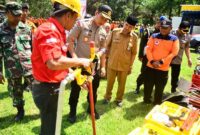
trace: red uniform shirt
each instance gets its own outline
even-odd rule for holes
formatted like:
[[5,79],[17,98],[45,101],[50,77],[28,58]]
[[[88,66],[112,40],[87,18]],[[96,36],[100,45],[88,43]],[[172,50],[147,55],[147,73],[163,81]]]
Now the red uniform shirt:
[[66,42],[66,36],[64,28],[58,22],[58,21],[53,18],[50,18],[47,22],[38,27],[37,31],[34,33],[33,40],[33,50],[31,58],[32,61],[33,75],[35,79],[41,82],[55,83],[59,82],[65,78],[68,72],[67,70],[51,70],[47,67],[46,63],[48,60],[61,58],[59,57],[63,56],[67,56],[66,55],[67,48],[65,44]]

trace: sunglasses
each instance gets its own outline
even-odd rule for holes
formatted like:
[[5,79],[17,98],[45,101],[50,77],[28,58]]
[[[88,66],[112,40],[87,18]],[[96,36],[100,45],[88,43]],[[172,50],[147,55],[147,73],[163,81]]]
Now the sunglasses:
[[187,29],[182,29],[181,31],[184,33],[188,33],[190,31]]

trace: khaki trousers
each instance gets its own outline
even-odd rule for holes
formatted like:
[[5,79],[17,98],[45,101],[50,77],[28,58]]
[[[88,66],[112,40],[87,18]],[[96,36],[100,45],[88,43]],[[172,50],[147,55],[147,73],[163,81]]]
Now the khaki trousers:
[[104,97],[105,99],[110,100],[112,95],[112,91],[115,80],[116,76],[117,78],[118,84],[118,88],[116,96],[116,101],[122,101],[125,89],[126,79],[127,79],[128,71],[118,71],[108,68],[107,71],[107,84],[106,93]]

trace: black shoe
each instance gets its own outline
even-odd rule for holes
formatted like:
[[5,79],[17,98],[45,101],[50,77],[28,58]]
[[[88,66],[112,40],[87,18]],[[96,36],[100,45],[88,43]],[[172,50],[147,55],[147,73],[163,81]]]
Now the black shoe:
[[[96,109],[94,110],[95,114],[95,118],[96,120],[101,118],[100,117],[100,116]],[[91,112],[89,107],[88,106],[87,113],[91,115]]]
[[73,124],[74,123],[76,122],[76,115],[69,114],[68,119],[69,122]]
[[24,117],[24,113],[25,115],[23,107],[21,107],[17,108],[18,112],[17,111],[17,115],[16,115],[14,120],[17,122],[22,120]]
[[153,102],[150,100],[144,100],[143,103],[146,104],[151,104]]
[[136,88],[134,92],[134,94],[139,94],[140,92],[140,88]]
[[103,104],[107,105],[108,103],[109,105],[110,100],[106,99],[104,99],[103,102]]
[[171,93],[175,93],[176,92],[176,88],[174,89],[173,87],[171,90]]
[[28,92],[31,91],[31,86],[28,86],[23,89]]
[[76,122],[76,117],[77,119],[76,114],[76,106],[72,106],[74,107],[70,106],[70,113],[69,111],[68,121],[72,124]]
[[162,103],[160,102],[155,102],[154,100],[153,105],[160,105]]
[[100,115],[99,114],[96,110],[95,108],[95,119],[100,119]]
[[117,106],[120,107],[122,107],[122,101],[115,101]]

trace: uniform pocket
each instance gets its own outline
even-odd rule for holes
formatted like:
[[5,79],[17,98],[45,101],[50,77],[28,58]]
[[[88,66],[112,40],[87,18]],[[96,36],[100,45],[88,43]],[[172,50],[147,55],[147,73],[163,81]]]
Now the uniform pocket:
[[82,39],[83,37],[82,41],[86,43],[88,43],[90,40],[92,35],[92,31],[88,29],[84,29]]
[[11,38],[5,36],[1,38],[1,43],[3,44],[7,44],[11,42],[12,41]]
[[10,49],[14,46],[12,46],[12,41],[13,43],[12,37],[6,35],[1,38],[1,43],[5,48],[6,50],[7,48]]
[[116,38],[114,40],[113,38],[113,43],[114,43],[118,44],[120,41],[120,39]]
[[30,35],[20,35],[19,37],[20,41],[19,41],[22,45],[23,43],[24,48],[26,49],[30,49],[31,47],[30,43],[31,39]]

